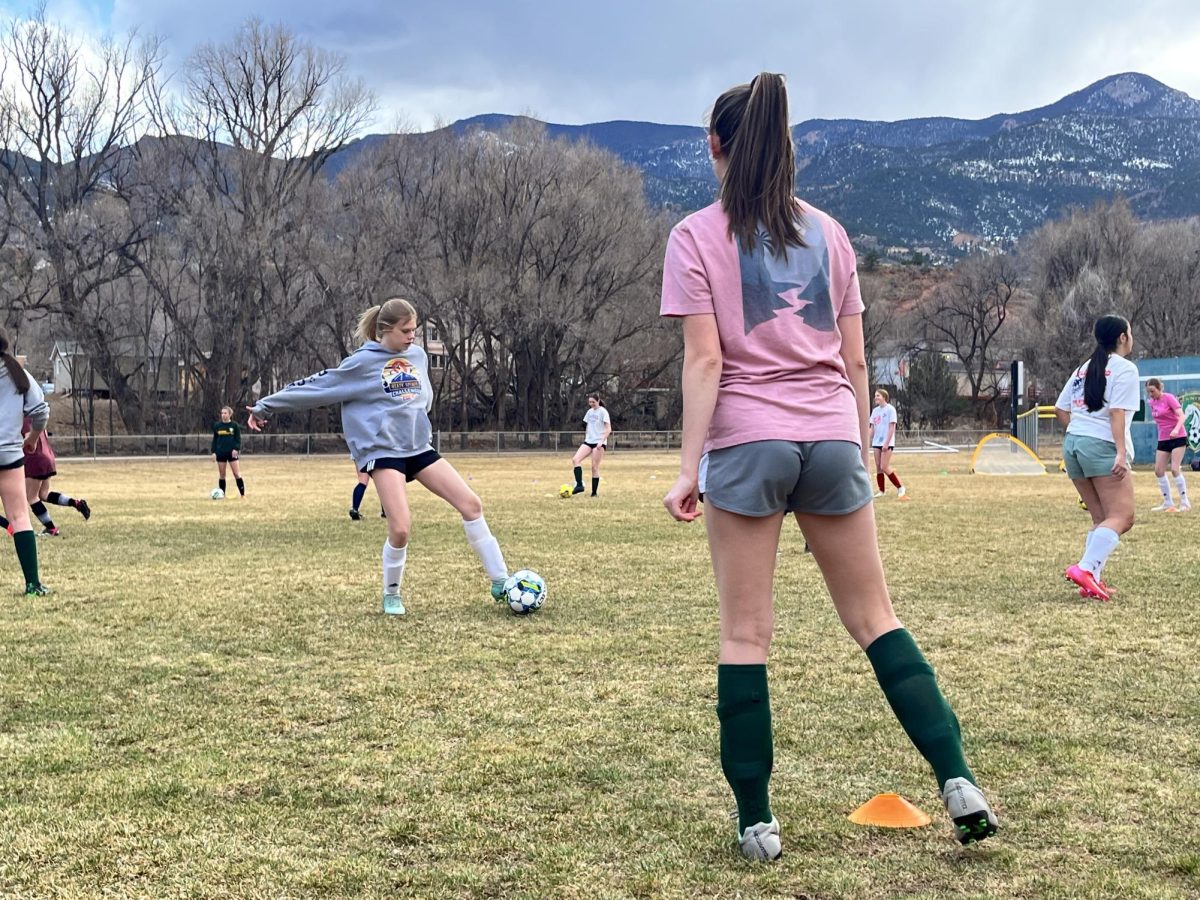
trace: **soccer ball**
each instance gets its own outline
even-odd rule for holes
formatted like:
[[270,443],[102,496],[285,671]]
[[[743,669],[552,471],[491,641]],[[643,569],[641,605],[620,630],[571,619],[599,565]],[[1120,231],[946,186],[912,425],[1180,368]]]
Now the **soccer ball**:
[[520,615],[528,614],[540,608],[546,597],[545,582],[541,576],[530,570],[521,570],[510,576],[503,586],[504,598],[513,612]]
[[216,500],[223,499],[225,495],[223,491],[219,488],[214,488],[210,495],[211,499]]
[[558,493],[560,497],[564,499],[568,499],[572,496],[573,486],[565,483],[560,486]]

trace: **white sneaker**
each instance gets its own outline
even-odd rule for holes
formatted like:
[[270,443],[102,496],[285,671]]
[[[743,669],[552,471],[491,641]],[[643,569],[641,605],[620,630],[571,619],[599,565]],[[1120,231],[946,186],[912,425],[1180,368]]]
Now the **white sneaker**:
[[739,845],[742,853],[747,859],[762,861],[769,861],[779,858],[782,852],[779,823],[774,816],[769,824],[761,822],[749,827],[738,835]]
[[965,778],[960,777],[946,781],[941,795],[945,807],[955,826],[955,836],[961,844],[965,845],[983,840],[995,834],[998,828],[998,821],[981,790]]
[[1191,510],[1191,505],[1189,500],[1185,496],[1181,501],[1178,507],[1179,512],[1186,512]]
[[1175,511],[1175,507],[1172,503],[1164,501],[1162,504],[1151,509],[1152,512],[1171,512]]
[[905,498],[906,494],[906,487],[902,486],[897,489],[897,496],[900,498]]
[[872,494],[873,498],[880,498],[885,496],[885,492],[877,491]]

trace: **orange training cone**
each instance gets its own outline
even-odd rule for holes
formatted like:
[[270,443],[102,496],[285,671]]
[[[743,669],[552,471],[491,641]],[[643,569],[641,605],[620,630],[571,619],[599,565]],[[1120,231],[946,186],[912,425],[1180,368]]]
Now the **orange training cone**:
[[907,800],[895,793],[881,793],[859,807],[849,817],[850,821],[860,825],[895,828],[914,828],[929,825],[932,821],[930,817]]

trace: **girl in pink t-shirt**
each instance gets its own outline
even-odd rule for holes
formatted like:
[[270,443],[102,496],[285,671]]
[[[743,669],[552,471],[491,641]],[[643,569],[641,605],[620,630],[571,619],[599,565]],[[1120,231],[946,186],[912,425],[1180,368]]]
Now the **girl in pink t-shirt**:
[[689,523],[700,515],[703,500],[720,606],[720,647],[716,695],[722,767],[738,803],[738,842],[745,857],[769,861],[781,853],[780,825],[771,812],[768,795],[773,748],[766,664],[773,627],[773,580],[780,530],[786,514],[793,513],[818,563],[842,622],[866,653],[895,715],[934,771],[959,841],[965,844],[991,836],[998,825],[964,758],[957,721],[919,648],[894,614],[879,555],[866,460],[869,396],[855,255],[844,230],[833,218],[793,197],[795,166],[783,77],[766,73],[719,96],[712,111],[708,144],[720,186],[718,202],[687,217],[673,229],[666,250],[661,313],[682,318],[684,347],[681,475],[663,501],[673,518]]
[[[1147,390],[1152,416],[1158,428],[1158,441],[1155,458],[1155,473],[1163,500],[1162,504],[1151,510],[1158,512],[1185,512],[1191,509],[1181,464],[1187,445],[1184,410],[1175,396],[1164,391],[1162,381],[1156,377],[1147,381]],[[1166,476],[1168,462],[1179,494],[1178,507],[1173,503],[1169,481]]]

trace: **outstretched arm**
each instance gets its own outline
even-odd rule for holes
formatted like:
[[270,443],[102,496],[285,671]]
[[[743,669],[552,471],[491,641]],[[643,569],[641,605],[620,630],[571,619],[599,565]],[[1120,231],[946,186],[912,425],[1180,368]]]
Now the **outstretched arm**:
[[294,412],[347,401],[356,397],[362,389],[357,377],[357,366],[354,357],[348,357],[338,368],[321,371],[291,383],[281,390],[261,399],[253,406],[246,407],[249,414],[248,425],[253,431],[261,431],[272,416],[280,412]]

